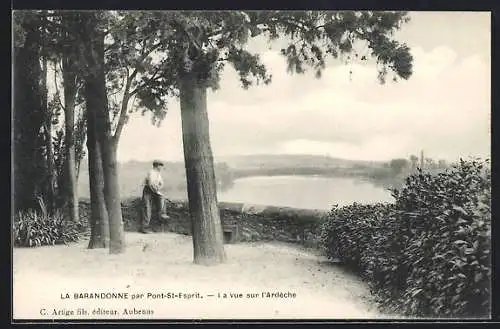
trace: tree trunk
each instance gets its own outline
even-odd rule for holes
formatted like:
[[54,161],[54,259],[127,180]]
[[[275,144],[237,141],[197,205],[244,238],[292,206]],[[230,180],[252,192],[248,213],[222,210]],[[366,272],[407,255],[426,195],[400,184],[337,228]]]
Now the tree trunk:
[[180,86],[180,97],[184,154],[190,215],[192,226],[192,234],[194,250],[194,263],[206,265],[225,262],[226,257],[223,244],[222,228],[217,200],[215,175],[212,150],[210,144],[208,115],[206,105],[207,98],[206,93],[206,87],[199,85],[193,73],[183,76]]
[[47,72],[47,58],[43,57],[42,62],[41,91],[42,109],[45,114],[45,123],[44,127],[46,147],[47,175],[47,186],[46,193],[47,209],[51,215],[55,209],[55,199],[56,195],[55,191],[56,183],[56,174],[53,142],[52,135],[52,124],[53,114],[48,107]]
[[80,170],[80,165],[83,158],[85,154],[84,149],[85,142],[87,134],[86,135],[87,117],[87,112],[84,112],[82,118],[79,119],[76,125],[75,132],[75,162],[76,182],[78,182]]
[[119,186],[118,165],[116,155],[117,148],[115,144],[108,140],[108,145],[106,145],[100,150],[103,158],[103,164],[105,183],[104,193],[109,216],[110,247],[110,253],[115,254],[125,252],[125,245],[124,230],[122,216],[122,212]]
[[[104,193],[109,220],[110,242],[109,247],[110,253],[115,254],[125,252],[125,244],[119,188],[118,166],[116,155],[116,143],[111,133],[111,124],[109,116],[107,93],[105,82],[104,59],[104,35],[100,34],[90,44],[91,55],[95,61],[94,66],[89,69],[94,72],[86,76],[86,93],[89,115],[91,111],[95,121],[96,135],[100,145],[104,177]],[[92,33],[92,35],[98,35],[98,33]]]
[[76,98],[77,89],[76,82],[76,64],[73,58],[69,55],[63,55],[63,73],[64,95],[65,129],[65,160],[64,164],[65,168],[65,179],[64,194],[66,201],[67,210],[72,221],[79,221],[77,187],[76,167],[75,156],[75,139],[74,132],[75,118],[74,118]]
[[45,127],[46,154],[47,169],[46,196],[47,206],[48,212],[52,214],[55,209],[55,185],[56,185],[55,181],[56,179],[54,161],[54,154],[52,136],[51,122],[46,122]]
[[89,249],[100,248],[109,248],[109,223],[104,194],[104,176],[103,172],[101,154],[99,142],[96,136],[95,121],[93,118],[92,112],[87,110],[87,142],[88,156],[89,178],[91,209],[90,223],[91,231],[91,235],[88,247]]
[[19,210],[37,207],[36,197],[37,177],[42,176],[40,163],[36,161],[38,137],[44,118],[44,113],[41,105],[41,92],[40,88],[41,68],[40,63],[41,39],[39,27],[34,23],[24,27],[27,33],[23,47],[15,49],[14,64],[14,135],[14,148],[13,152],[14,162],[14,208]]
[[81,158],[77,156],[75,156],[75,178],[78,185],[79,180],[79,176],[80,172],[81,161],[83,157]]

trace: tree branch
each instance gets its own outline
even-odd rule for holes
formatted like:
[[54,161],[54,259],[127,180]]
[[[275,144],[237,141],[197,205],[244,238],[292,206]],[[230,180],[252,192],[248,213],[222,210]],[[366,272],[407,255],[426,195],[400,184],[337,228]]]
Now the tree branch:
[[158,44],[153,45],[151,49],[143,54],[135,67],[135,68],[131,76],[130,77],[131,83],[138,73],[138,69],[140,64],[141,63],[153,52],[161,46],[163,44],[160,42],[156,43]]
[[218,36],[219,34],[221,35],[225,34],[222,32],[224,31],[224,27],[221,27],[221,28],[208,35],[207,34],[207,38],[212,38]]
[[183,25],[177,22],[174,22],[174,26],[182,29],[182,30],[186,35],[191,42],[196,48],[197,50],[201,52],[202,51],[202,47],[196,39]]
[[124,93],[122,99],[121,105],[121,109],[117,125],[113,139],[114,143],[118,143],[120,137],[124,126],[126,122],[127,118],[128,102],[129,104],[130,96],[131,96],[129,92],[130,90],[130,86],[133,79],[133,77],[127,75],[127,79],[126,81]]
[[[151,77],[147,79],[147,80],[142,86],[146,86],[159,77],[156,76],[157,74],[160,70],[160,66],[159,64],[157,68]],[[141,86],[138,86],[133,90],[129,93],[129,95],[130,97],[136,94]]]
[[147,39],[145,37],[142,41],[141,46],[141,55],[144,55],[146,52],[145,51],[147,43]]
[[60,94],[57,82],[57,62],[54,62],[54,83],[56,91],[57,98],[56,96],[55,99],[56,99],[63,110],[65,109],[65,107],[62,103],[60,96]]
[[111,49],[117,46],[116,42],[113,42],[113,43],[104,48],[104,49],[105,54],[107,52]]
[[[137,92],[138,88],[130,92],[131,85],[138,73],[140,64],[153,52],[161,46],[163,42],[159,42],[151,46],[152,47],[147,51],[143,52],[133,72],[129,76],[129,70],[127,66],[125,66],[127,73],[125,88],[121,104],[121,108],[117,125],[113,139],[114,143],[118,143],[120,137],[124,126],[127,120],[128,105],[131,97]],[[158,67],[153,76],[159,71]]]

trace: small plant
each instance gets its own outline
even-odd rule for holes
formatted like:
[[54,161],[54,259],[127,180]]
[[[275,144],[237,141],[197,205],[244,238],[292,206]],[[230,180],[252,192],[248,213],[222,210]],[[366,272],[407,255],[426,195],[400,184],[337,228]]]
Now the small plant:
[[61,211],[56,211],[53,215],[49,215],[44,204],[43,200],[39,199],[40,211],[30,210],[17,213],[14,218],[13,232],[14,238],[14,246],[19,247],[37,247],[47,245],[66,244],[70,242],[74,242],[78,240],[81,233],[86,231],[88,226],[83,223],[79,222],[66,221]]

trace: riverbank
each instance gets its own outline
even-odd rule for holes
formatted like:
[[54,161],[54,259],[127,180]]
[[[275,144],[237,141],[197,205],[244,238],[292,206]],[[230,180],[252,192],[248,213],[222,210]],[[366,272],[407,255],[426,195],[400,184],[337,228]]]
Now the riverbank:
[[[120,255],[110,255],[107,250],[86,250],[86,240],[67,246],[57,246],[34,248],[15,248],[13,256],[14,286],[13,290],[14,306],[14,318],[25,318],[64,319],[64,315],[40,315],[42,307],[47,312],[75,313],[65,318],[92,318],[91,314],[77,316],[78,308],[90,313],[94,310],[116,310],[120,315],[100,315],[104,318],[195,319],[376,319],[392,317],[379,312],[366,284],[356,276],[335,265],[329,265],[323,257],[299,247],[281,243],[245,243],[226,246],[227,262],[218,266],[204,267],[192,264],[192,242],[190,237],[171,233],[155,233],[148,235],[126,233],[127,251]],[[74,293],[123,292],[145,294],[143,298],[114,300],[74,299]],[[186,294],[192,298],[159,298],[162,292]],[[144,310],[143,314],[123,315],[123,309]],[[157,298],[146,298],[148,293],[156,294]]]

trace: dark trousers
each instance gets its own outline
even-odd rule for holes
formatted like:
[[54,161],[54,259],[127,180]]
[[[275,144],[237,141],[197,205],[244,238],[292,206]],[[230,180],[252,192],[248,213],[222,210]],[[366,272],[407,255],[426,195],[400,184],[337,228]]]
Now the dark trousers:
[[164,204],[162,196],[155,193],[148,187],[146,186],[143,190],[142,198],[143,208],[142,214],[141,229],[145,229],[149,228],[150,223],[153,211],[153,208],[155,208],[158,221],[163,211],[163,206]]

